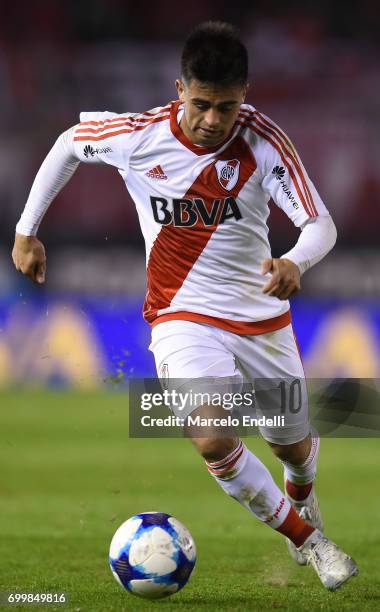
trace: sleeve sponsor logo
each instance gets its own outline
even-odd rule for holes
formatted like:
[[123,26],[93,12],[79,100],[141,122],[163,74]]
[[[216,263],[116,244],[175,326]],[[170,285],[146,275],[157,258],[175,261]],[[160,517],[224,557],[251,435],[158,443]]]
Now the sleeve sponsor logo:
[[104,154],[112,152],[112,150],[110,147],[100,148],[95,148],[95,149],[90,145],[86,145],[83,150],[84,156],[87,158],[92,157],[96,154]]
[[275,166],[272,171],[272,172],[277,180],[281,180],[284,177],[285,173],[285,169],[281,166]]
[[283,179],[284,175],[285,175],[285,171],[284,167],[280,166],[275,166],[272,171],[272,173],[277,180],[279,181],[282,188],[285,193],[295,209],[298,210],[299,208],[299,203],[297,202],[290,189]]

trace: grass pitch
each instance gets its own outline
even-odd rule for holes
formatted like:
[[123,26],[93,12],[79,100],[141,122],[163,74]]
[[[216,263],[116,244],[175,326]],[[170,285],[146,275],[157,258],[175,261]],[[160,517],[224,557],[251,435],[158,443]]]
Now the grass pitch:
[[[70,598],[67,606],[34,604],[31,609],[69,610],[75,612],[116,612],[142,610],[226,611],[287,610],[376,610],[380,609],[379,542],[378,520],[380,516],[379,483],[380,445],[377,439],[323,440],[319,466],[318,490],[325,518],[326,532],[357,560],[361,574],[335,595],[326,591],[311,568],[297,567],[288,555],[282,536],[270,530],[222,492],[211,478],[187,439],[145,440],[128,438],[127,397],[121,394],[81,394],[37,392],[26,393],[4,392],[0,393],[0,481],[1,503],[0,539],[0,591],[34,592],[66,592]],[[114,580],[108,566],[108,547],[115,529],[131,515],[148,510],[160,510],[174,515],[190,529],[196,542],[198,553],[197,565],[189,584],[177,595],[154,603],[129,595]],[[251,438],[247,444],[268,466],[279,484],[282,479],[280,466],[262,440]],[[28,605],[9,608],[24,611]]]

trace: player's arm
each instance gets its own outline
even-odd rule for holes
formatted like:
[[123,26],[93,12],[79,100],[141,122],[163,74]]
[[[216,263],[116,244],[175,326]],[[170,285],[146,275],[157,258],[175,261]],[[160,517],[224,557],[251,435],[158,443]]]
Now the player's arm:
[[126,174],[133,143],[132,133],[134,124],[130,119],[136,115],[129,113],[122,115],[106,111],[104,112],[85,112],[80,115],[81,123],[63,133],[58,139],[46,158],[37,174],[22,216],[16,227],[15,243],[12,255],[16,268],[36,282],[43,283],[45,279],[46,259],[43,245],[36,236],[40,224],[48,208],[56,196],[72,176],[80,162],[96,164],[102,163],[114,166]]
[[12,253],[12,258],[16,268],[37,283],[44,283],[46,270],[46,258],[44,246],[38,239],[36,235],[40,224],[49,206],[56,196],[72,176],[80,162],[74,151],[73,138],[74,127],[66,131],[59,137],[40,168],[33,183],[25,208],[17,225],[14,245]]
[[308,175],[293,145],[285,133],[273,122],[268,118],[259,114],[258,123],[263,137],[259,148],[262,173],[262,188],[287,215],[301,231],[297,244],[279,259],[267,259],[262,262],[262,275],[270,275],[263,287],[263,292],[284,300],[297,292],[301,286],[301,274],[317,263],[332,249],[336,241],[337,233],[333,220]]

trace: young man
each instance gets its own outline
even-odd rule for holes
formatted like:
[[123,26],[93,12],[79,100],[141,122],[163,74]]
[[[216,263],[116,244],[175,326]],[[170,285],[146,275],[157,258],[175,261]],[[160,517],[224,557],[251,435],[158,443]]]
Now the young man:
[[[135,202],[146,244],[148,288],[143,315],[152,328],[152,346],[159,376],[200,384],[210,392],[219,381],[270,379],[283,381],[286,392],[299,390],[299,406],[288,413],[285,427],[264,428],[260,431],[284,466],[285,496],[277,486],[266,468],[233,433],[221,438],[213,433],[200,437],[194,429],[188,428],[193,442],[220,486],[262,521],[286,536],[291,555],[299,564],[312,564],[325,587],[334,591],[358,572],[355,562],[322,534],[322,520],[313,486],[319,446],[317,434],[311,436],[302,365],[291,326],[288,298],[300,289],[300,275],[324,257],[336,242],[336,228],[288,137],[271,120],[243,101],[247,92],[248,54],[232,26],[211,21],[198,27],[188,39],[183,50],[181,78],[176,81],[179,100],[144,113],[84,112],[80,123],[60,136],[36,176],[26,207],[17,226],[13,258],[16,268],[38,283],[45,281],[46,260],[43,246],[36,236],[41,220],[52,200],[72,175],[80,162],[113,164],[122,175]],[[268,202],[271,197],[302,231],[295,247],[279,259],[272,259],[267,234]],[[222,407],[203,405],[191,413],[205,416],[223,414]]]

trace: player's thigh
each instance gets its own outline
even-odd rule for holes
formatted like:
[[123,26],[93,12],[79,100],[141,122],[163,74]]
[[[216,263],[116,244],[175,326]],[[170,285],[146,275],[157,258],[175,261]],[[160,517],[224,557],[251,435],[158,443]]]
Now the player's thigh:
[[[222,396],[240,386],[242,377],[237,367],[234,355],[222,342],[220,331],[214,327],[191,322],[178,320],[162,323],[153,328],[150,349],[154,354],[158,376],[165,387],[171,390],[189,394],[188,402],[179,415],[184,418],[202,405],[207,403],[208,398],[218,395]],[[176,407],[172,406],[173,412],[177,414]]]
[[239,367],[245,379],[253,382],[255,390],[259,416],[264,416],[268,419],[275,417],[284,417],[276,420],[273,426],[260,426],[260,432],[267,441],[284,445],[293,444],[302,440],[308,435],[310,429],[307,388],[302,361],[292,327],[288,326],[271,333],[254,336],[242,337],[236,342],[235,352]]
[[228,376],[234,373],[236,368],[234,356],[223,344],[218,336],[216,328],[201,324],[188,321],[174,320],[158,324],[152,331],[152,340],[149,348],[154,354],[158,377],[179,378],[193,378],[209,376]]

